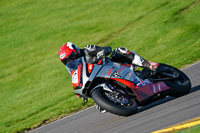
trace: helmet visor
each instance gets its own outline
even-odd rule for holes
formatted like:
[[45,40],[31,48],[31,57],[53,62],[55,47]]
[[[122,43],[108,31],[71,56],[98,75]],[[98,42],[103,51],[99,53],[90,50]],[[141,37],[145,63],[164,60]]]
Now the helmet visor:
[[75,54],[74,50],[70,55],[63,60],[61,61],[65,64],[67,64],[69,62],[78,58],[78,56],[79,55]]

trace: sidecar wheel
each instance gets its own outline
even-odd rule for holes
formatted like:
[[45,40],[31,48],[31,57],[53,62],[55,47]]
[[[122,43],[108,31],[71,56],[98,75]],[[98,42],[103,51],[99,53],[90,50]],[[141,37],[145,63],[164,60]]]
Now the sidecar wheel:
[[91,92],[92,98],[96,103],[98,105],[102,108],[106,110],[108,112],[110,112],[117,115],[124,116],[129,116],[136,113],[138,108],[138,106],[134,99],[131,99],[130,102],[130,106],[125,106],[118,104],[115,103],[108,98],[107,98],[105,94],[104,95],[105,91],[101,88],[100,87],[95,89]]

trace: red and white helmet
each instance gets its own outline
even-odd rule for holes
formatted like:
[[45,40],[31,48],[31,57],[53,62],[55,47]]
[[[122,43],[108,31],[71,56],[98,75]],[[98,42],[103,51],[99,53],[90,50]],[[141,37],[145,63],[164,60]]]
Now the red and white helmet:
[[79,58],[81,56],[80,53],[80,49],[75,45],[71,42],[67,42],[67,43],[60,47],[59,51],[58,52],[59,57],[62,62],[66,65],[69,61]]

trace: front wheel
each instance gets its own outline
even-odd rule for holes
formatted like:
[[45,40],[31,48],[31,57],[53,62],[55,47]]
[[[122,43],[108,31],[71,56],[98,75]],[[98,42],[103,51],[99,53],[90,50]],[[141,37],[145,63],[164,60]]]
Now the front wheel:
[[96,103],[96,104],[107,111],[117,115],[124,116],[128,116],[133,114],[137,112],[138,106],[134,99],[131,99],[126,96],[126,94],[119,93],[113,92],[108,92],[104,90],[100,87],[99,87],[95,89],[91,92],[92,98]]

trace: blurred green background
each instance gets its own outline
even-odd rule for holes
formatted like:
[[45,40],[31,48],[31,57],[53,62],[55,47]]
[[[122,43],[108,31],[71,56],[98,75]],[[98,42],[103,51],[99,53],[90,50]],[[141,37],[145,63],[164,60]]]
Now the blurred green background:
[[108,45],[114,48],[121,46],[127,47],[130,50],[134,50],[146,59],[157,62],[161,62],[169,64],[179,68],[192,63],[200,59],[200,0],[194,0],[133,0],[89,0],[85,1],[81,0],[1,0],[0,3],[0,89],[0,132],[4,133],[11,132],[21,132],[69,114],[95,104],[90,100],[87,106],[82,106],[81,101],[74,95],[71,83],[71,79],[64,66],[60,61],[57,54],[59,47],[68,41],[72,42],[81,48],[88,44],[93,44],[103,46]]

